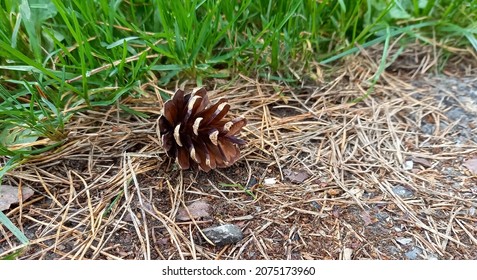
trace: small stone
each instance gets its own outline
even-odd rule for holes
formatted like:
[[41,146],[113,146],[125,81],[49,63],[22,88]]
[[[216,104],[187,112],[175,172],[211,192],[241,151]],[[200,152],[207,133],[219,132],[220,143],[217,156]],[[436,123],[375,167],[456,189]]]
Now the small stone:
[[225,224],[220,226],[214,227],[210,227],[203,230],[203,232],[207,238],[215,244],[215,245],[220,246],[231,244],[238,242],[243,239],[243,234],[240,228],[232,224]]
[[392,190],[394,193],[402,198],[412,198],[414,195],[414,193],[408,189],[403,186],[399,185],[392,187]]
[[455,107],[445,113],[447,117],[449,117],[452,121],[456,121],[458,120],[460,125],[466,125],[469,121],[469,117],[466,115],[468,115],[465,110],[459,107]]
[[432,135],[434,133],[435,129],[435,126],[436,125],[427,123],[421,126],[421,131],[423,134]]
[[412,170],[414,166],[414,162],[412,160],[408,160],[404,162],[403,167],[404,170]]
[[396,241],[402,245],[406,245],[410,244],[413,240],[412,238],[396,238]]
[[276,184],[277,181],[276,178],[265,178],[264,181],[264,185],[270,185],[268,186]]
[[413,247],[410,251],[406,252],[405,255],[408,259],[413,260],[415,260],[422,251],[421,249],[417,247]]
[[389,214],[388,214],[384,212],[377,212],[379,213],[375,213],[377,214],[375,215],[378,220],[378,221],[383,223],[388,222],[390,218]]

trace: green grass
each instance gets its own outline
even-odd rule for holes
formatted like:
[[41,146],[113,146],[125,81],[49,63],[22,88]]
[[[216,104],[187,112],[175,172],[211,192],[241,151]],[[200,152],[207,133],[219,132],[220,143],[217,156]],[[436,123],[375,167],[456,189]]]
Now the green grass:
[[[427,45],[433,39],[453,47],[477,49],[477,0],[402,0],[398,1],[372,0],[254,0],[229,1],[221,0],[173,1],[165,0],[132,0],[128,1],[86,0],[0,0],[0,156],[4,159],[0,164],[0,177],[30,156],[61,145],[66,138],[65,124],[77,111],[115,104],[128,95],[142,94],[138,87],[155,74],[161,87],[178,80],[194,80],[199,85],[208,79],[216,77],[234,80],[238,73],[292,83],[297,81],[297,74],[304,77],[311,73],[311,66],[316,63],[331,64],[346,56],[360,51],[357,45],[366,48],[383,43],[385,59],[390,40],[404,34],[402,43],[418,40]],[[386,66],[383,60],[372,82],[376,82]],[[125,113],[135,113],[121,104]]]

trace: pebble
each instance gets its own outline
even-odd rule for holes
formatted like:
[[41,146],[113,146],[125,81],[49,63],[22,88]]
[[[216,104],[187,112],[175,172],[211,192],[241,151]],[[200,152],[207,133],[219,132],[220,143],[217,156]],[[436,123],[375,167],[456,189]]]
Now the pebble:
[[437,127],[433,124],[426,123],[421,126],[421,132],[428,135],[432,135],[435,131],[435,127]]
[[406,245],[410,244],[413,240],[412,238],[396,238],[396,241],[402,245]]
[[230,244],[236,243],[243,239],[243,234],[240,228],[232,224],[225,224],[220,226],[214,227],[210,227],[203,230],[203,232],[208,239],[218,246],[222,246]]
[[412,170],[414,165],[413,161],[412,160],[408,160],[404,162],[403,167],[404,170]]
[[270,185],[268,186],[275,185],[277,182],[276,178],[265,178],[264,181],[264,185]]
[[408,189],[403,186],[399,185],[392,187],[392,190],[394,193],[402,198],[412,198],[414,195],[414,193]]
[[417,247],[413,247],[410,251],[406,252],[405,255],[408,259],[413,260],[415,260],[422,251],[421,249]]
[[375,214],[376,218],[380,221],[379,222],[385,223],[383,222],[388,222],[390,218],[389,214],[388,214],[384,212],[379,212]]

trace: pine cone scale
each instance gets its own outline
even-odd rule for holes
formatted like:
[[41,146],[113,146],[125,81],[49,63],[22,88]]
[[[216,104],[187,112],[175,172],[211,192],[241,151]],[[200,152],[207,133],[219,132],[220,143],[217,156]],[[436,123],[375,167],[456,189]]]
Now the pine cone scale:
[[189,169],[190,167],[189,153],[188,153],[186,149],[182,148],[180,148],[177,157],[177,161],[181,169]]
[[177,91],[173,98],[172,99],[167,101],[164,105],[164,111],[163,115],[167,120],[170,124],[175,124],[179,121],[177,119],[179,115],[178,109],[183,107],[184,101],[184,92],[182,91]]
[[192,127],[193,131],[196,136],[199,136],[199,133],[200,125],[203,119],[202,117],[198,117],[197,120],[196,118]]
[[207,120],[207,123],[204,125],[208,125],[214,122],[214,120],[221,120],[228,112],[230,108],[230,105],[226,103],[226,99],[221,99],[215,104],[211,107],[203,112],[200,116]]
[[174,145],[174,139],[170,133],[169,133],[162,136],[161,139],[164,150],[165,148],[166,154],[170,157],[175,157],[176,155],[176,149]]
[[232,120],[224,125],[224,128],[227,128],[228,132],[227,130],[226,136],[232,136],[236,134],[246,125],[246,121],[244,118],[240,117]]
[[225,160],[224,163],[227,165],[232,162],[236,161],[239,154],[238,148],[234,145],[231,142],[220,139],[219,141],[219,145],[218,146]]

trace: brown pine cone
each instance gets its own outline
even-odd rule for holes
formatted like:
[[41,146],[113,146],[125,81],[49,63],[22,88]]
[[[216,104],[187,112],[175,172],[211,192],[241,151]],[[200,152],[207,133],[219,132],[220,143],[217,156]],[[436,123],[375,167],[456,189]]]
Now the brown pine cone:
[[208,99],[207,92],[204,88],[196,88],[191,93],[185,94],[183,90],[178,89],[170,100],[164,104],[163,112],[159,119],[159,131],[163,146],[168,156],[176,158],[177,162],[182,169],[186,169],[197,166],[202,170],[207,172],[213,169],[227,167],[231,165],[240,158],[240,151],[238,146],[247,143],[236,136],[246,124],[246,120],[242,117],[235,118],[231,120],[224,119],[230,108],[225,99],[220,99],[216,104],[210,104]]

